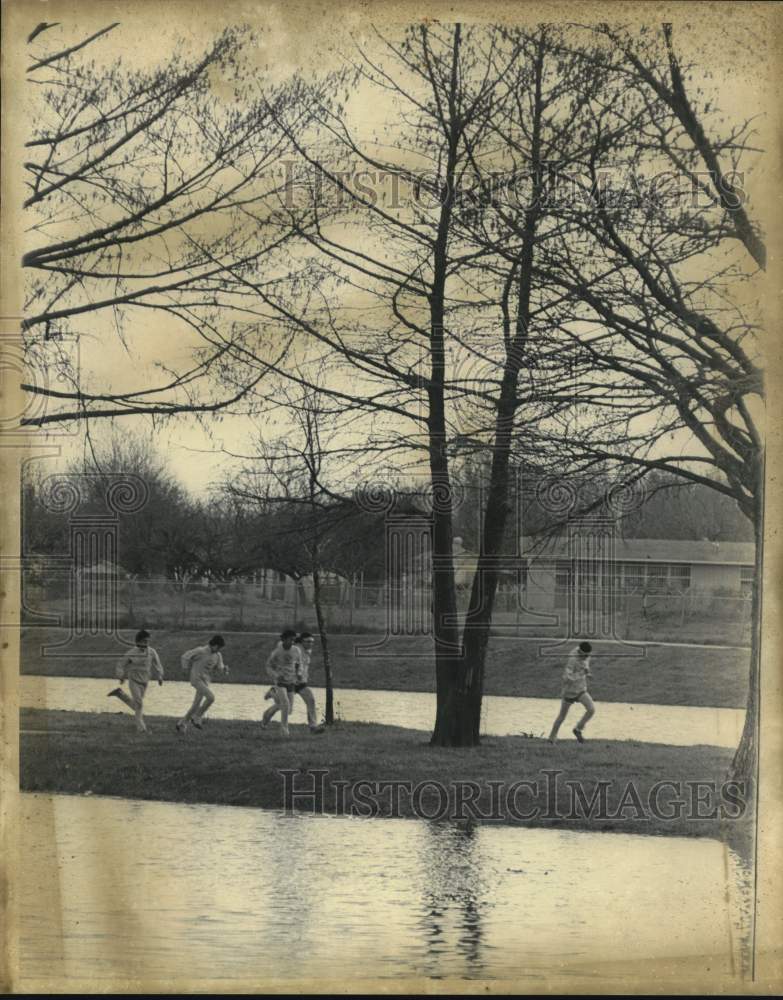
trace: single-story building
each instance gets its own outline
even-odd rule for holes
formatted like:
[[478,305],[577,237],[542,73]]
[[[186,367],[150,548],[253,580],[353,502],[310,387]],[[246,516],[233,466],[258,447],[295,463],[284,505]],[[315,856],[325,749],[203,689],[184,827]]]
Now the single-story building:
[[120,564],[104,560],[76,569],[77,576],[87,578],[114,579],[118,581],[126,579],[128,575],[126,570]]
[[520,564],[522,581],[526,594],[526,605],[532,609],[547,610],[564,606],[570,592],[577,590],[608,591],[644,594],[720,593],[740,597],[749,596],[754,576],[754,547],[753,543],[658,539],[623,539],[597,533],[592,536],[582,533],[567,538],[559,537],[538,546],[526,539]]
[[[754,547],[753,543],[662,539],[625,539],[616,537],[612,527],[598,522],[576,524],[568,537],[560,536],[541,540],[524,537],[519,554],[500,556],[501,590],[522,590],[525,606],[531,610],[549,611],[565,607],[571,593],[670,594],[699,593],[743,597],[749,596],[754,576]],[[461,538],[454,538],[453,559],[457,588],[462,589],[471,586],[477,563],[477,555],[464,549]],[[404,578],[408,587],[429,587],[432,560],[428,550],[411,558]]]

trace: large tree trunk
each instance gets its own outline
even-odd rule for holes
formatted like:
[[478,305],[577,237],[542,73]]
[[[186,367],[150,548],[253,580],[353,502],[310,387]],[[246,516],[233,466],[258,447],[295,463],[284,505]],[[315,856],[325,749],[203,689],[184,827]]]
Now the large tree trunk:
[[[522,273],[518,319],[519,334],[509,351],[497,410],[490,483],[484,515],[481,548],[473,580],[469,605],[465,619],[460,656],[443,674],[443,691],[439,683],[438,712],[432,742],[443,746],[475,746],[479,744],[484,670],[509,510],[509,468],[511,437],[516,406],[516,391],[529,311],[530,267],[528,262]],[[450,577],[453,589],[454,575],[452,570]]]
[[480,738],[480,727],[486,657],[503,553],[509,506],[509,470],[511,435],[516,407],[515,399],[529,307],[529,260],[520,280],[520,301],[518,313],[518,327],[520,331],[507,358],[497,412],[489,490],[484,515],[481,548],[472,585],[470,600],[463,631],[463,659],[460,672],[460,684],[463,709],[470,716],[464,723],[470,730],[470,745],[478,745]]
[[429,454],[433,515],[432,592],[433,627],[436,665],[436,719],[431,744],[443,746],[472,746],[469,719],[461,694],[461,655],[457,617],[457,603],[453,559],[453,507],[447,448],[448,441],[444,395],[446,362],[445,341],[445,297],[448,266],[448,243],[455,192],[455,168],[460,131],[459,114],[456,103],[461,27],[457,23],[454,34],[451,79],[448,108],[449,132],[444,194],[441,204],[437,235],[433,249],[433,278],[430,302],[430,336],[431,372],[428,390],[428,420]]
[[761,665],[761,618],[763,579],[763,504],[759,501],[756,506],[754,521],[755,561],[751,608],[751,647],[748,696],[745,722],[740,742],[731,765],[731,777],[735,780],[745,782],[748,789],[754,788],[758,761],[759,713],[759,704]]
[[509,448],[507,444],[495,451],[482,535],[482,547],[477,564],[472,586],[469,609],[465,621],[463,641],[464,650],[463,683],[466,699],[473,713],[471,721],[474,746],[479,743],[485,664],[495,600],[499,579],[499,559],[503,550],[508,511],[508,480]]
[[438,707],[434,732],[431,738],[431,745],[449,747],[469,747],[479,745],[479,735],[476,720],[480,720],[481,706],[480,694],[477,704],[475,691],[464,688],[462,680],[464,669],[464,663],[458,659],[443,680],[443,695],[442,702]]
[[[462,668],[462,653],[459,641],[458,609],[453,558],[453,506],[448,461],[443,387],[441,382],[436,391],[430,390],[430,468],[432,488],[432,606],[436,669],[436,719],[431,743],[443,746],[472,746],[469,708],[461,696]],[[438,350],[442,358],[442,328]]]
[[535,69],[534,115],[531,148],[531,165],[534,181],[532,203],[525,215],[520,259],[509,275],[509,289],[517,272],[517,307],[513,325],[504,310],[504,337],[506,356],[500,393],[497,404],[490,483],[483,525],[481,549],[473,581],[470,602],[464,625],[462,648],[460,658],[441,673],[437,664],[438,690],[438,709],[432,743],[447,746],[475,746],[479,744],[485,660],[499,575],[499,558],[502,554],[508,510],[508,470],[515,413],[518,379],[528,335],[536,229],[539,220],[543,180],[540,157],[540,147],[544,42],[542,36]]
[[452,553],[452,532],[451,509],[446,512],[435,512],[433,516],[432,601],[433,634],[435,639],[435,688],[436,696],[435,726],[431,742],[437,746],[473,746],[469,736],[470,726],[466,727],[463,717],[465,708],[460,697],[462,654],[459,642],[459,627],[457,623],[457,590],[454,579],[454,565]]

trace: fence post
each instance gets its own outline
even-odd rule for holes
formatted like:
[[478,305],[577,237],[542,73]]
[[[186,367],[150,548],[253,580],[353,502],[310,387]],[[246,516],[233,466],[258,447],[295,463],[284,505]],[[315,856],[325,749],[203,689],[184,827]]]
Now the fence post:
[[244,582],[240,582],[238,586],[239,594],[239,622],[241,627],[244,627],[244,604],[245,586]]

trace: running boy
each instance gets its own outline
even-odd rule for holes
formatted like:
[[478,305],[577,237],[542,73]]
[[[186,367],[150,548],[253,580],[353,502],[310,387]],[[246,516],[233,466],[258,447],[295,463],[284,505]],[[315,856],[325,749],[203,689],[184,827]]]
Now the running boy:
[[311,633],[305,631],[300,634],[296,640],[301,649],[302,662],[294,689],[294,694],[299,694],[305,703],[309,728],[312,733],[324,733],[324,726],[318,724],[315,699],[309,684],[309,668],[315,640]]
[[302,652],[300,646],[295,645],[296,632],[289,629],[282,632],[278,643],[268,657],[266,663],[266,672],[273,682],[272,695],[275,702],[264,713],[261,723],[262,728],[266,727],[277,710],[281,712],[281,728],[284,736],[289,736],[288,717],[292,705],[295,686],[302,667]]
[[[299,647],[301,655],[301,663],[297,670],[296,679],[294,685],[293,694],[289,696],[289,712],[293,710],[294,695],[299,694],[305,703],[307,712],[308,725],[311,732],[320,734],[325,731],[324,726],[318,724],[316,705],[314,696],[309,686],[309,669],[312,652],[315,640],[311,633],[303,632],[294,639],[294,645]],[[278,710],[278,705],[274,704],[264,714],[264,720],[262,726],[266,725]],[[266,698],[274,697],[271,690],[267,693]]]
[[583,729],[595,713],[595,706],[587,690],[587,678],[592,676],[590,669],[590,656],[592,649],[590,642],[582,642],[579,646],[574,648],[568,658],[563,674],[560,709],[549,736],[549,742],[554,744],[559,728],[573,703],[579,702],[585,707],[585,713],[572,731],[579,743],[584,742]]
[[214,702],[215,697],[210,688],[213,673],[216,669],[222,675],[228,675],[228,666],[224,664],[220,650],[226,645],[221,635],[214,635],[207,645],[196,647],[184,653],[181,658],[182,669],[185,673],[189,672],[189,681],[196,691],[192,705],[184,717],[177,722],[176,727],[179,732],[184,732],[189,720],[196,728],[201,729],[203,717]]
[[143,716],[143,701],[149,681],[154,674],[160,686],[163,684],[164,673],[158,654],[149,644],[150,633],[141,629],[135,636],[135,648],[127,653],[117,666],[117,676],[121,684],[127,679],[130,692],[130,697],[118,686],[108,693],[107,697],[116,697],[133,710],[136,717],[136,728],[138,732],[147,732]]

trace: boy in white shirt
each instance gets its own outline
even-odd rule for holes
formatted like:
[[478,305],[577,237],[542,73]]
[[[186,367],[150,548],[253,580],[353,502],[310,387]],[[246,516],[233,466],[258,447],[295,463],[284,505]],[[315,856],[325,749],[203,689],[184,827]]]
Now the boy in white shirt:
[[[301,661],[293,688],[293,693],[289,693],[289,714],[293,709],[294,694],[299,694],[305,703],[307,712],[308,725],[311,732],[320,734],[325,731],[324,725],[318,725],[315,698],[309,686],[309,667],[315,639],[310,632],[303,632],[294,639],[294,645],[300,647]],[[265,711],[261,727],[265,727],[278,710],[279,705],[275,704]],[[267,692],[266,699],[274,698],[273,689]]]
[[292,707],[295,685],[302,668],[302,656],[301,647],[295,645],[296,632],[289,629],[281,633],[279,642],[272,651],[266,661],[266,671],[273,683],[271,691],[274,702],[264,713],[261,723],[262,728],[266,727],[277,710],[281,712],[281,729],[284,736],[289,736],[288,717]]
[[560,725],[564,720],[572,704],[579,701],[585,708],[585,713],[572,731],[579,743],[584,742],[583,729],[595,713],[595,706],[587,690],[587,678],[592,676],[590,669],[590,656],[592,649],[590,642],[582,642],[579,646],[573,649],[567,661],[563,674],[563,680],[561,692],[561,705],[559,713],[553,724],[549,737],[549,742],[554,744]]
[[223,675],[228,675],[228,666],[223,662],[220,650],[226,645],[221,635],[214,635],[207,645],[196,647],[185,652],[181,658],[182,670],[189,674],[189,682],[197,690],[192,704],[184,717],[177,722],[176,727],[179,732],[184,732],[189,720],[196,728],[201,729],[203,717],[214,702],[215,697],[210,688],[210,684],[214,670]]
[[138,732],[147,732],[143,716],[143,701],[151,676],[155,676],[161,686],[163,683],[164,672],[158,654],[149,644],[150,633],[141,629],[135,636],[135,649],[129,651],[117,666],[117,676],[121,684],[127,679],[130,692],[130,696],[125,693],[121,687],[117,687],[108,693],[107,697],[116,697],[133,710],[136,717],[136,727]]

